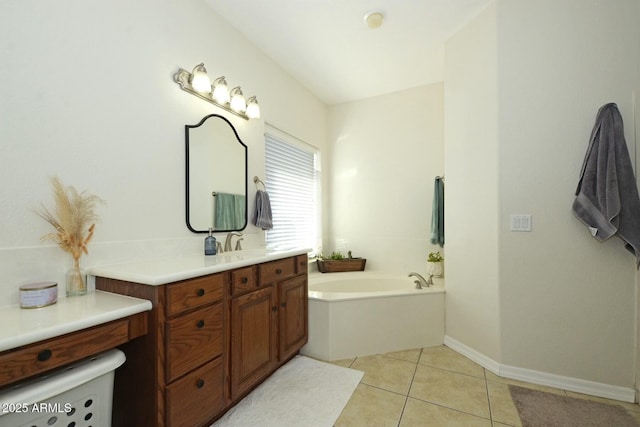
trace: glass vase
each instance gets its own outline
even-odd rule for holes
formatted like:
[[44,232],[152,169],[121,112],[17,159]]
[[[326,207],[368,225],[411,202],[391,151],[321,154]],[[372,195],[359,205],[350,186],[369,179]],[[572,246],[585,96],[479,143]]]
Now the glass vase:
[[67,271],[66,276],[66,296],[69,297],[70,296],[83,295],[87,293],[86,276],[85,271],[82,269],[80,267],[79,259],[74,259],[74,263],[72,267]]

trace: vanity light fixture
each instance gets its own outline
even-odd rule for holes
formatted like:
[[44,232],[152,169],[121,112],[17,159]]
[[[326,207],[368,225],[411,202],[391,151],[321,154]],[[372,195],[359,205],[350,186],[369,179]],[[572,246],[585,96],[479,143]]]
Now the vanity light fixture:
[[231,109],[239,113],[242,113],[246,111],[246,101],[239,85],[231,90],[230,95],[231,99],[230,104]]
[[215,80],[212,86],[213,88],[213,99],[217,102],[221,104],[225,104],[229,102],[230,98],[228,86],[224,76],[221,76]]
[[206,70],[203,63],[201,63],[194,68],[191,74],[191,85],[193,89],[200,93],[211,93],[211,83]]
[[256,119],[260,118],[260,111],[257,99],[254,95],[247,100],[247,107],[246,112],[247,116],[251,119]]
[[246,120],[260,118],[260,110],[256,97],[252,96],[246,102],[240,86],[235,87],[229,92],[227,84],[224,76],[215,79],[212,85],[203,63],[195,67],[192,73],[180,68],[173,76],[174,81],[185,91],[219,107]]

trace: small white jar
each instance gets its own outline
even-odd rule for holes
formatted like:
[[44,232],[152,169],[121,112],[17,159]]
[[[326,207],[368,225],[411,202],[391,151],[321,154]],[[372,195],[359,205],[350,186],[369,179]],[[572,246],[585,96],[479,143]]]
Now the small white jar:
[[41,282],[39,283],[33,283],[20,286],[20,308],[40,308],[55,304],[58,296],[57,282]]

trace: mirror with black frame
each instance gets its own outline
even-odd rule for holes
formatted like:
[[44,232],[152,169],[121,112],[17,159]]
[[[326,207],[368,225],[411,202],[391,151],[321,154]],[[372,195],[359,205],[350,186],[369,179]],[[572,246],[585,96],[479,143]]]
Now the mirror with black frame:
[[238,135],[235,128],[225,117],[216,114],[212,114],[204,117],[198,124],[185,126],[186,162],[186,221],[188,229],[196,233],[207,233],[210,227],[216,232],[242,231],[247,226],[247,148]]

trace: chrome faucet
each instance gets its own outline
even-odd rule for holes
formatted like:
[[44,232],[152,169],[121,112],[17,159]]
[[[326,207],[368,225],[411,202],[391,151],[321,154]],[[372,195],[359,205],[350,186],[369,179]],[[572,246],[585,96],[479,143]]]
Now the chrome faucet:
[[[226,237],[223,251],[226,252],[232,251],[232,240],[233,236],[238,236],[238,237],[242,236],[242,233],[241,233],[232,232],[228,233]],[[237,243],[236,244],[236,250],[241,249],[239,241],[243,239],[239,239]]]
[[424,287],[428,287],[432,285],[433,285],[433,278],[432,280],[433,275],[431,274],[430,274],[428,279],[426,279],[421,275],[415,272],[410,272],[412,273],[409,273],[408,277],[412,277],[412,276],[417,278],[418,279],[413,282],[416,284],[416,289],[422,289],[424,285]]
[[236,241],[235,250],[242,250],[241,243],[241,241],[244,239],[241,237]]

